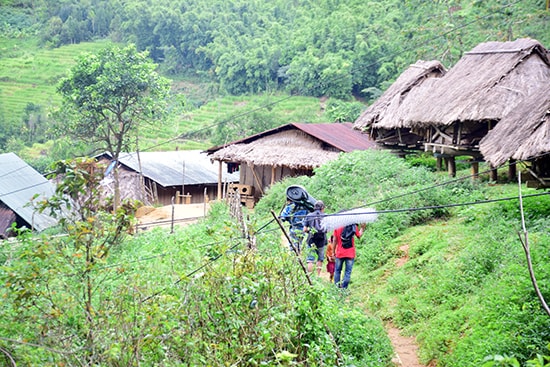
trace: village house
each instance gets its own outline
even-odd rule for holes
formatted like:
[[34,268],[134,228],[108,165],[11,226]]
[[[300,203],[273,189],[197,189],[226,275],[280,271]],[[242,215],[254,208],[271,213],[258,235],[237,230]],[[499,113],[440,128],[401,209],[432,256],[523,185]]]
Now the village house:
[[32,230],[38,231],[42,231],[57,224],[57,220],[43,213],[36,212],[31,201],[43,200],[50,197],[54,194],[55,190],[54,186],[43,176],[35,170],[14,153],[0,154],[0,238],[5,238],[14,235],[11,231],[11,227],[14,222],[17,228],[25,227]]
[[550,187],[550,82],[537,93],[520,105],[513,111],[502,118],[495,128],[490,131],[480,142],[480,150],[486,160],[494,167],[498,167],[508,163],[513,167],[520,161],[525,168],[528,174],[522,178],[529,187],[545,188]]
[[[480,142],[505,116],[514,111],[532,97],[536,97],[541,89],[550,83],[550,62],[548,50],[535,40],[526,38],[508,42],[489,42],[483,43],[466,53],[453,67],[440,77],[426,79],[421,85],[412,89],[403,99],[397,112],[389,110],[379,127],[399,127],[408,129],[419,137],[424,149],[445,160],[450,175],[455,176],[455,156],[471,156],[472,172],[478,174],[478,162],[484,160],[480,148]],[[356,127],[364,130],[368,127],[358,119]],[[492,170],[492,178],[496,180],[496,170]],[[377,122],[373,122],[371,128],[377,128]]]
[[[229,173],[226,169],[219,173],[217,165],[213,164],[207,156],[199,150],[180,150],[176,151],[159,152],[121,153],[119,160],[119,175],[121,199],[131,198],[139,200],[148,205],[190,204],[207,202],[216,198],[218,181],[228,184],[239,181],[239,173]],[[108,194],[114,194],[114,181],[111,173],[104,180],[103,185]],[[111,163],[111,157],[107,152],[95,158],[103,162],[108,167]]]
[[419,135],[409,127],[403,123],[408,113],[403,106],[404,101],[412,90],[419,87],[425,82],[432,78],[441,78],[446,72],[445,67],[438,61],[424,61],[420,60],[414,64],[409,66],[387,90],[361,114],[354,124],[354,128],[367,132],[379,144],[386,148],[398,151],[417,150],[424,150],[424,144],[423,137]]
[[[262,196],[270,185],[287,177],[292,177],[302,175],[312,175],[314,169],[329,161],[337,158],[340,153],[376,148],[376,144],[369,136],[353,129],[353,123],[327,123],[321,124],[291,123],[223,145],[210,148],[205,151],[212,160],[227,164],[228,169],[240,172],[239,185],[233,185],[243,197],[243,202],[250,207]],[[222,191],[222,182],[218,182],[218,197]]]

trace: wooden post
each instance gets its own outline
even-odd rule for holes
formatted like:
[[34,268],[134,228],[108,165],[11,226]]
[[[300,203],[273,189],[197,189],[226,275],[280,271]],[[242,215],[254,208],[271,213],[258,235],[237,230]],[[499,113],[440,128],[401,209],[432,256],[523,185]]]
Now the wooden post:
[[172,196],[171,201],[172,212],[171,219],[171,229],[170,233],[174,233],[174,227],[175,213],[174,200],[174,196]]
[[206,217],[207,211],[207,205],[208,199],[207,192],[207,188],[205,188],[204,191],[204,201],[203,212],[203,216]]
[[270,185],[272,186],[275,182],[275,178],[276,168],[275,166],[272,166],[271,171],[271,181]]
[[438,172],[442,170],[442,158],[441,156],[437,156],[436,159],[436,169]]
[[454,157],[450,157],[449,162],[450,163],[449,168],[450,169],[449,173],[451,177],[456,177],[456,166],[455,157],[453,156]]
[[451,157],[445,158],[448,172],[450,177],[455,177],[456,175],[456,166],[455,157],[453,156],[449,156]]
[[218,176],[218,182],[217,195],[217,199],[220,200],[222,199],[222,187],[221,189],[222,181],[222,162],[220,159],[219,163]]
[[509,160],[508,173],[508,177],[509,181],[515,181],[517,177],[517,169],[516,160],[512,159]]
[[479,179],[479,162],[475,161],[471,161],[471,167],[472,181]]
[[182,169],[182,183],[181,196],[182,194],[181,202],[183,205],[184,201],[183,197],[185,194],[185,160],[183,160]]
[[497,182],[498,180],[498,173],[497,168],[491,166],[490,177],[490,181]]

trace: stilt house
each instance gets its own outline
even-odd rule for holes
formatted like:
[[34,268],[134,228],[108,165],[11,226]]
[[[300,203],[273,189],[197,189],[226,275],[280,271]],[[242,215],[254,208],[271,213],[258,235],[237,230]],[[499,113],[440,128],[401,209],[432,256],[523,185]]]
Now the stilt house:
[[547,51],[538,41],[527,38],[509,42],[492,42],[482,43],[466,54],[442,77],[414,91],[415,99],[404,103],[414,102],[415,107],[410,109],[404,124],[418,131],[423,131],[425,150],[430,151],[446,159],[449,172],[454,177],[455,171],[454,160],[456,156],[469,156],[474,158],[473,172],[477,173],[477,160],[483,160],[479,145],[481,139],[507,115],[512,112],[550,83],[550,62]]
[[480,149],[485,159],[495,168],[509,162],[509,170],[515,174],[515,165],[520,162],[526,167],[528,174],[524,179],[529,187],[546,188],[550,187],[550,83],[544,88],[520,105],[513,111],[500,120],[496,127],[489,132],[480,142]]
[[[455,176],[455,156],[471,156],[472,171],[476,174],[478,161],[483,160],[479,143],[499,121],[537,93],[546,85],[550,84],[550,64],[548,52],[538,41],[527,38],[509,42],[489,42],[480,44],[466,54],[448,71],[441,77],[427,79],[419,86],[410,90],[398,107],[398,111],[389,110],[388,123],[380,126],[399,129],[407,128],[420,138],[416,146],[423,145],[424,150],[433,152],[439,159],[445,159],[450,175]],[[356,124],[358,128],[362,126],[359,120]],[[399,130],[394,134],[399,135]]]
[[[403,105],[409,94],[413,90],[432,78],[439,78],[446,74],[446,70],[442,64],[438,61],[418,61],[405,70],[398,78],[372,105],[368,107],[354,123],[354,127],[368,133],[377,143],[388,149],[403,150],[411,149],[416,150],[424,150],[424,145],[423,137],[404,124],[407,113]],[[409,108],[414,107],[414,103],[409,103]]]

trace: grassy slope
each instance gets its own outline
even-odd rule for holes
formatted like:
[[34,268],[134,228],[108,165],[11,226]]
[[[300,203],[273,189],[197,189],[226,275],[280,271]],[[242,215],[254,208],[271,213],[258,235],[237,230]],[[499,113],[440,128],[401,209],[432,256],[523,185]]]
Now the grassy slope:
[[[350,303],[362,306],[367,313],[393,323],[407,334],[415,337],[420,346],[420,358],[425,365],[452,367],[481,366],[484,358],[494,355],[511,355],[523,362],[534,357],[537,353],[549,355],[546,346],[550,341],[550,318],[544,313],[531,284],[524,254],[517,236],[521,226],[517,197],[518,191],[517,183],[492,185],[486,175],[477,185],[468,185],[469,178],[462,183],[433,187],[437,180],[450,181],[445,173],[427,176],[410,172],[395,160],[360,152],[347,155],[318,169],[312,178],[289,180],[273,187],[266,198],[257,205],[256,212],[265,211],[265,207],[277,207],[283,199],[284,188],[291,184],[304,184],[310,194],[328,204],[328,213],[388,198],[394,209],[426,206],[422,197],[430,196],[439,205],[507,198],[511,200],[453,207],[446,216],[409,226],[404,215],[380,214],[376,223],[368,225],[366,234],[358,242],[358,253],[352,276]],[[544,295],[549,300],[550,269],[548,262],[550,239],[548,232],[550,213],[550,196],[523,198],[535,271]],[[420,186],[433,188],[421,195],[400,195],[416,191]],[[523,187],[523,195],[544,193]],[[457,177],[469,177],[468,169],[458,172]],[[409,260],[399,267],[399,261],[406,252]],[[380,203],[374,206],[379,210],[387,209]]]
[[[283,94],[250,96],[212,96],[207,93],[208,86],[197,83],[173,80],[173,94],[181,94],[186,102],[171,107],[171,115],[159,130],[159,126],[143,127],[141,134],[142,149],[158,150],[189,149],[203,149],[210,146],[209,141],[173,140],[177,136],[187,132],[199,131],[209,126],[236,118],[241,114],[264,106],[281,120],[281,124],[291,122],[323,122],[323,116],[318,98],[295,96],[291,98]],[[60,104],[60,97],[56,92],[57,83],[75,63],[75,58],[80,54],[86,52],[93,53],[109,44],[107,40],[70,45],[54,49],[38,48],[36,39],[12,39],[0,38],[0,111],[7,120],[21,122],[27,104],[31,103],[42,106],[44,113]],[[32,149],[26,149],[24,155],[30,157],[36,156],[42,151],[48,150],[48,144],[38,144]],[[193,107],[196,103],[201,107]]]
[[[356,288],[361,290],[358,299],[366,304],[367,309],[386,321],[390,320],[419,341],[421,361],[431,365],[436,361],[438,366],[479,366],[484,358],[490,355],[513,355],[522,360],[534,357],[533,352],[544,354],[544,340],[550,341],[550,336],[547,331],[550,322],[542,310],[529,279],[525,257],[517,234],[522,228],[516,201],[505,204],[495,203],[456,208],[449,220],[438,220],[410,228],[389,243],[386,249],[396,255],[383,266],[371,272],[362,269],[360,258],[354,275]],[[535,270],[540,278],[544,293],[548,296],[549,270],[547,266],[548,236],[535,224],[531,229],[531,245],[535,260]],[[487,199],[518,196],[516,184],[483,187]],[[525,198],[526,215],[547,206],[548,198]],[[542,213],[538,219],[537,214],[527,223],[528,227],[539,220],[547,223],[547,213]],[[502,214],[503,208],[514,208],[515,214],[509,218]],[[407,263],[399,263],[397,258],[408,255]],[[523,194],[538,193],[534,190],[525,190]]]
[[37,48],[35,39],[10,39],[0,38],[0,107],[6,118],[20,120],[28,103],[42,105],[45,109],[58,104],[60,100],[59,96],[55,91],[56,85],[60,78],[66,75],[67,70],[75,63],[75,59],[81,52],[92,52],[106,46],[109,42],[101,41],[64,46],[54,49],[41,49]]

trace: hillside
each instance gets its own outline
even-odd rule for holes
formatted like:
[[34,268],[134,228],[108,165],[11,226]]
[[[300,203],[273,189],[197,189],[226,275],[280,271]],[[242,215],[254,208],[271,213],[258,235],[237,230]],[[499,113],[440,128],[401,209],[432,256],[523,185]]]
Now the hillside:
[[[440,61],[449,68],[466,52],[479,43],[489,40],[501,41],[523,37],[537,38],[543,44],[550,43],[547,28],[549,12],[541,2],[484,2],[464,0],[453,3],[439,2],[383,0],[376,3],[349,1],[293,2],[278,0],[270,3],[208,0],[151,3],[139,0],[125,2],[100,0],[94,2],[94,10],[86,1],[69,5],[50,0],[38,3],[5,1],[0,6],[0,144],[3,150],[19,152],[37,146],[21,153],[43,169],[48,159],[61,159],[91,151],[91,147],[79,146],[53,135],[51,110],[60,100],[54,89],[57,82],[68,71],[76,56],[83,51],[95,52],[112,40],[122,45],[133,43],[140,50],[147,50],[161,73],[174,81],[168,117],[162,127],[142,131],[142,144],[148,149],[197,148],[237,139],[257,128],[272,128],[288,122],[353,121],[367,104],[378,97],[403,70],[420,59]],[[253,104],[251,96],[261,96],[261,101]],[[224,99],[221,104],[206,106]]]
[[[513,184],[489,184],[483,176],[473,183],[466,172],[459,172],[465,179],[448,181],[448,175],[413,166],[384,150],[342,154],[339,159],[317,169],[314,176],[290,179],[273,186],[252,212],[245,212],[238,222],[225,203],[211,203],[208,216],[192,225],[170,229],[157,228],[120,237],[113,236],[124,228],[117,225],[127,220],[122,211],[114,214],[104,210],[66,227],[66,235],[20,236],[20,241],[0,248],[0,298],[0,359],[15,361],[18,365],[95,364],[114,366],[138,364],[174,366],[183,364],[220,366],[229,363],[243,365],[344,365],[390,367],[395,354],[387,329],[392,325],[417,341],[420,361],[427,366],[451,367],[478,366],[488,357],[504,366],[526,365],[526,361],[548,353],[550,318],[544,313],[531,284],[517,235],[519,226],[518,188]],[[350,207],[375,206],[379,216],[357,243],[358,252],[348,293],[312,275],[310,285],[297,259],[281,242],[281,232],[270,211],[278,213],[285,202],[285,190],[289,184],[302,184],[311,195],[326,202],[328,215]],[[550,271],[548,267],[550,199],[546,193],[523,188],[524,209],[535,275],[547,299]]]
[[[285,182],[271,190],[271,195],[283,199],[285,185],[298,183],[308,188],[309,193],[327,203],[329,213],[352,207],[376,207],[381,213],[378,222],[367,226],[367,232],[359,242],[357,258],[353,270],[348,301],[379,317],[390,331],[396,326],[403,335],[412,337],[418,346],[418,356],[423,365],[452,367],[480,366],[485,358],[502,358],[506,367],[515,357],[521,365],[538,354],[548,355],[550,317],[544,312],[530,281],[526,258],[518,234],[521,230],[517,183],[489,184],[486,176],[477,182],[472,182],[466,170],[457,176],[465,178],[457,182],[441,175],[426,181],[416,172],[404,170],[395,176],[391,173],[401,164],[370,153],[356,153],[321,167],[312,178]],[[522,187],[524,212],[536,277],[546,300],[550,297],[548,289],[550,270],[547,265],[549,237],[547,232],[550,204],[548,193]],[[256,207],[259,212],[276,203],[269,196]],[[398,213],[404,208],[411,208],[411,213],[404,215]],[[417,210],[428,205],[430,210]]]

